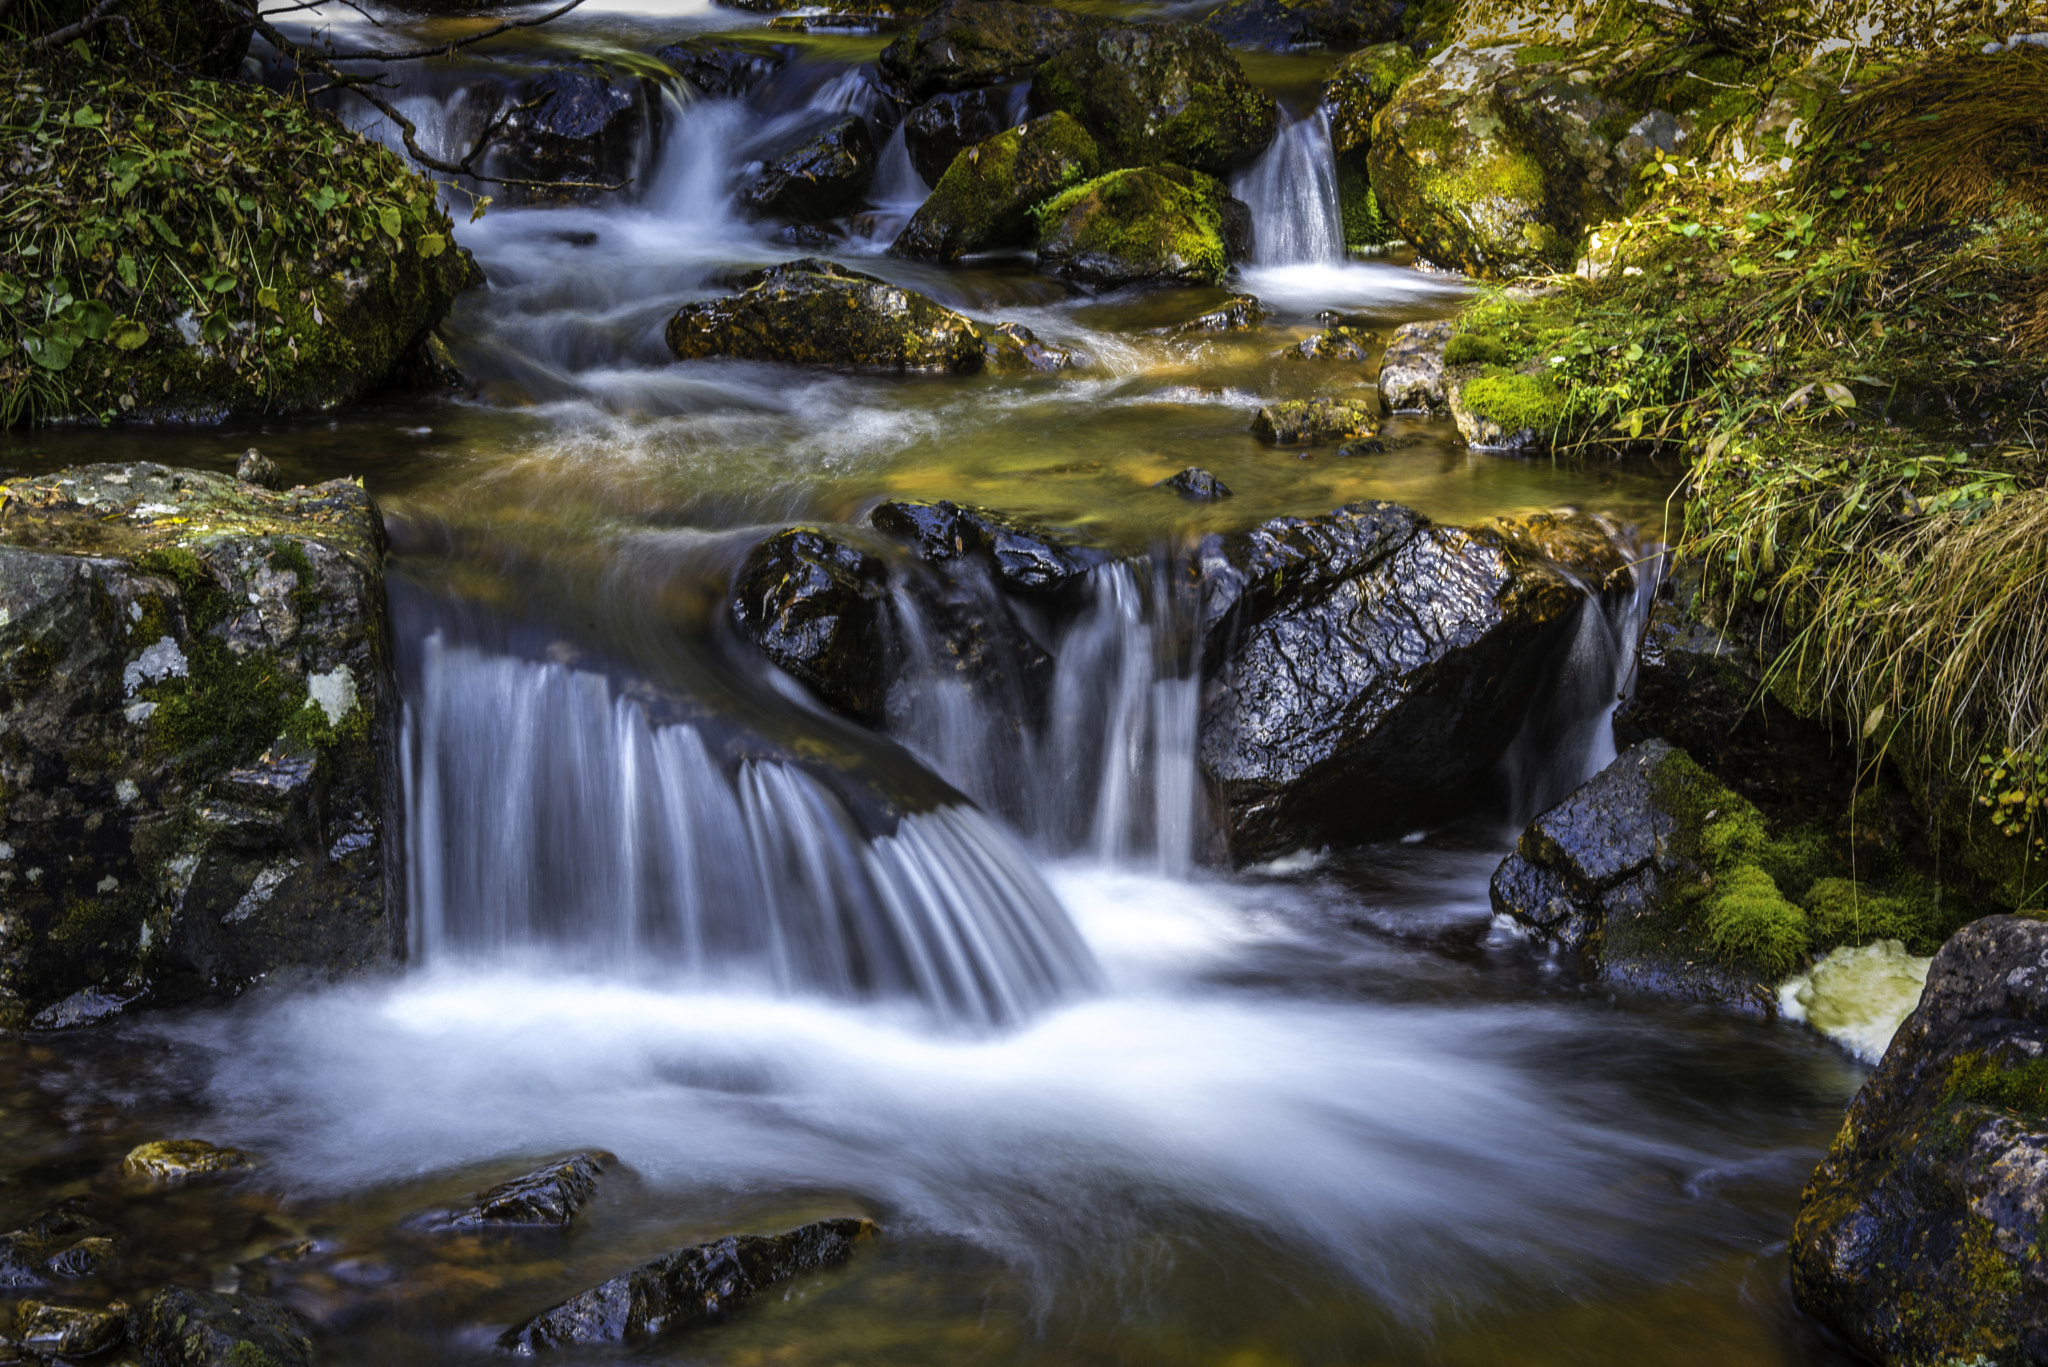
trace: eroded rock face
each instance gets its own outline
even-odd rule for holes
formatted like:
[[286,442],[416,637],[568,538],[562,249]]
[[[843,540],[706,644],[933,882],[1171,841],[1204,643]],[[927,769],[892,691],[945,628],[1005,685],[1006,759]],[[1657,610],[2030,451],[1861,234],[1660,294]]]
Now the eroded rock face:
[[991,249],[1029,244],[1037,234],[1032,208],[1096,174],[1100,161],[1095,142],[1074,118],[1055,112],[990,137],[956,156],[892,247],[900,255],[946,260]]
[[683,305],[667,326],[667,344],[682,360],[718,357],[867,369],[969,373],[980,369],[985,362],[984,339],[971,320],[923,296],[823,260],[807,258],[746,274],[741,294]]
[[1570,640],[1588,600],[1565,572],[1495,532],[1439,527],[1408,508],[1363,502],[1315,519],[1280,518],[1245,533],[1206,540],[1201,550],[1203,655],[1211,675],[1204,692],[1199,752],[1231,857],[1239,862],[1271,857],[1302,845],[1392,836],[1482,806],[1498,784],[1493,769]]
[[513,1328],[500,1339],[500,1347],[522,1355],[581,1345],[643,1341],[659,1333],[722,1320],[736,1307],[778,1282],[845,1261],[860,1242],[879,1235],[878,1227],[865,1219],[845,1218],[820,1221],[777,1236],[734,1236],[684,1250],[616,1277]]
[[2002,916],[1973,922],[1951,937],[1935,958],[1921,1000],[1854,1101],[1834,1143],[1803,1192],[1791,1244],[1792,1287],[1799,1303],[1873,1361],[1892,1367],[1968,1362],[2018,1364],[2048,1361],[2048,1266],[2039,1254],[2048,1204],[2048,924]]
[[1387,42],[1399,36],[1401,17],[1406,7],[1405,0],[1232,0],[1203,20],[1201,25],[1234,47],[1272,49],[1299,47],[1347,48]]
[[1050,56],[1033,76],[1032,105],[1035,110],[1063,110],[1080,120],[1095,137],[1108,164],[1130,167],[1171,164],[1222,177],[1250,163],[1272,140],[1278,113],[1273,98],[1252,86],[1223,40],[1213,33],[1184,23],[1104,28]]
[[1044,208],[1038,258],[1041,270],[1096,286],[1111,287],[1138,282],[1218,285],[1233,262],[1249,255],[1249,210],[1212,177],[1172,165],[1111,173],[1067,191]]
[[[1513,46],[1472,50],[1453,46],[1401,86],[1375,121],[1369,160],[1371,186],[1382,211],[1427,258],[1478,275],[1538,274],[1572,269],[1588,228],[1623,213],[1639,166],[1656,151],[1676,151],[1686,144],[1691,120],[1623,105],[1589,85],[1574,62],[1525,61]],[[1608,131],[1620,123],[1629,129],[1616,138]]]
[[907,150],[919,175],[928,184],[936,187],[957,156],[962,152],[1002,131],[1003,111],[1000,94],[979,88],[965,91],[936,95],[909,111],[903,122]]
[[829,706],[870,724],[879,720],[886,686],[884,604],[888,569],[880,559],[813,528],[790,528],[759,544],[734,580],[733,609],[740,625],[778,667],[814,690]]
[[312,1342],[297,1314],[281,1305],[260,1297],[174,1287],[158,1292],[135,1317],[130,1330],[149,1367],[312,1367]]
[[858,208],[875,172],[877,153],[864,119],[849,116],[770,162],[759,179],[742,191],[738,200],[749,212],[783,219],[810,221],[834,218]]
[[1449,403],[1445,387],[1444,351],[1457,325],[1449,319],[1404,324],[1396,328],[1384,353],[1378,382],[1381,398],[1389,412],[1442,413]]
[[1053,7],[1014,3],[1010,0],[952,0],[931,13],[914,31],[898,37],[882,53],[878,62],[883,74],[912,100],[923,101],[937,94],[989,86],[1029,74],[1042,61],[1103,27],[1100,20]]
[[11,484],[0,543],[0,1025],[22,1026],[47,1009],[46,1026],[102,1014],[109,1003],[233,992],[262,976],[296,966],[332,976],[394,962],[404,941],[399,852],[386,818],[395,807],[395,713],[382,574],[383,523],[365,491],[346,480],[276,494],[224,476],[136,464],[88,466]]

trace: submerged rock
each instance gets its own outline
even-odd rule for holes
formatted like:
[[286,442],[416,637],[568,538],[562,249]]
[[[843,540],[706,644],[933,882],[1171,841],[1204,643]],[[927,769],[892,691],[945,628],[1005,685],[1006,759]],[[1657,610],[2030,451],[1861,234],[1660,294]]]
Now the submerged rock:
[[819,220],[837,217],[859,207],[875,172],[877,153],[864,119],[849,116],[770,162],[758,179],[741,192],[738,202],[751,213],[792,220]]
[[1255,416],[1251,428],[1252,434],[1262,441],[1279,445],[1323,445],[1376,437],[1379,430],[1377,405],[1369,400],[1349,400],[1324,397],[1306,400],[1287,401],[1262,407]]
[[900,255],[948,260],[971,253],[1031,243],[1038,232],[1032,209],[1077,183],[1094,177],[1100,165],[1095,142],[1072,117],[1056,112],[1002,132],[958,154],[891,248]]
[[1049,57],[1033,76],[1033,109],[1065,111],[1080,120],[1095,137],[1108,164],[1130,167],[1171,164],[1222,177],[1250,163],[1271,142],[1278,118],[1274,98],[1251,85],[1230,49],[1214,33],[1182,23],[1105,28]]
[[38,1214],[20,1227],[0,1235],[0,1291],[46,1286],[56,1281],[75,1280],[100,1274],[109,1266],[117,1250],[115,1238],[92,1202],[74,1197]]
[[149,1367],[312,1367],[312,1342],[297,1314],[282,1305],[259,1297],[172,1287],[157,1293],[132,1320],[131,1333]]
[[780,668],[815,691],[828,705],[859,720],[879,720],[886,681],[882,605],[886,594],[887,568],[880,559],[813,528],[790,528],[756,546],[734,580],[732,608],[743,631]]
[[1274,49],[1297,47],[1347,48],[1399,38],[1406,0],[1231,0],[1203,20],[1201,25],[1235,47]]
[[1249,210],[1212,177],[1176,166],[1114,172],[1062,193],[1040,211],[1041,237],[1037,254],[1041,270],[1106,288],[1138,282],[1220,285],[1232,262],[1249,254]]
[[1314,519],[1278,518],[1242,534],[1205,539],[1201,551],[1204,690],[1198,750],[1230,855],[1239,862],[1271,858],[1299,846],[1397,835],[1485,806],[1501,789],[1495,766],[1537,703],[1578,630],[1579,612],[1599,609],[1577,585],[1605,577],[1598,567],[1572,566],[1570,574],[1497,531],[1439,527],[1414,511],[1385,503],[1360,503]]
[[1027,373],[1050,373],[1069,368],[1075,363],[1073,353],[1064,348],[1042,341],[1029,328],[1019,324],[1006,322],[983,327],[985,366],[992,372],[1002,374]]
[[1232,491],[1218,478],[1206,470],[1192,466],[1158,483],[1155,487],[1171,489],[1189,502],[1217,502],[1232,496]]
[[1004,112],[998,96],[985,88],[936,95],[909,111],[903,121],[906,149],[920,177],[935,188],[959,153],[1001,132]]
[[1389,412],[1440,413],[1447,410],[1444,352],[1457,326],[1451,320],[1434,320],[1397,326],[1383,355],[1378,382],[1381,398]]
[[989,86],[1028,74],[1043,61],[1103,27],[1099,19],[1055,7],[1014,3],[1010,0],[948,0],[914,30],[898,37],[879,55],[881,73],[913,100],[923,101],[937,94]]
[[683,360],[720,356],[752,360],[873,369],[972,372],[984,365],[984,340],[971,320],[923,296],[827,261],[806,258],[746,274],[741,294],[685,304],[667,325],[667,345]]
[[593,1198],[605,1169],[618,1163],[614,1154],[589,1150],[557,1160],[484,1191],[469,1206],[429,1213],[419,1223],[441,1230],[469,1230],[495,1228],[566,1228],[583,1206]]
[[776,1283],[837,1264],[850,1257],[858,1243],[879,1234],[878,1226],[864,1219],[844,1218],[820,1221],[774,1236],[733,1236],[683,1250],[625,1273],[546,1311],[504,1333],[500,1347],[524,1356],[578,1345],[638,1342],[663,1332],[724,1319],[733,1309]]
[[872,526],[909,544],[925,562],[936,564],[968,556],[984,561],[1000,588],[1029,595],[1060,593],[1076,585],[1107,556],[1063,543],[1052,533],[1017,522],[997,512],[946,502],[889,501],[877,506],[870,515]]
[[1799,1304],[1876,1363],[1906,1367],[1937,1363],[2027,1363],[2048,1360],[2048,1300],[2040,1251],[2048,1231],[2048,969],[2048,924],[1998,915],[1958,930],[1934,959],[1923,996],[1850,1106],[1838,1136],[1802,1194],[1791,1243],[1791,1279]]
[[257,1166],[254,1155],[238,1149],[217,1146],[201,1140],[171,1140],[146,1143],[131,1150],[124,1159],[123,1170],[126,1175],[159,1184],[177,1184],[197,1178],[247,1171]]
[[331,976],[394,962],[401,942],[400,884],[385,822],[394,805],[396,688],[391,676],[382,574],[383,524],[366,492],[349,480],[275,494],[222,475],[138,464],[89,466],[11,483],[0,531],[0,962],[0,1025],[15,1026],[87,989],[165,1001],[233,991],[294,965]]

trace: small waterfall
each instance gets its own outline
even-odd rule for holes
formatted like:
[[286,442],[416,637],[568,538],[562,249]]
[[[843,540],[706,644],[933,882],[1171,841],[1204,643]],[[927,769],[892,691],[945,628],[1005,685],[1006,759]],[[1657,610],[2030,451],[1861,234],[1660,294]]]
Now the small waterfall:
[[646,191],[647,207],[656,212],[679,240],[717,240],[732,232],[740,221],[732,191],[739,164],[737,149],[746,134],[749,117],[745,106],[736,100],[690,100],[671,82],[662,86],[664,124],[660,155]]
[[913,212],[929,194],[932,187],[927,185],[917,170],[907,149],[905,126],[899,123],[880,153],[869,195],[869,200],[877,206]]
[[[1148,571],[1120,561],[1102,565],[1090,575],[1087,605],[1052,636],[1050,671],[1026,681],[1021,661],[1005,660],[975,676],[957,667],[926,607],[899,586],[893,607],[906,672],[891,691],[889,731],[953,784],[1057,853],[1085,852],[1105,861],[1151,866],[1172,876],[1191,869],[1198,827],[1196,752],[1199,682],[1185,660],[1186,608],[1171,591],[1170,563],[1156,559]],[[991,615],[1008,612],[992,588],[981,583],[969,610]]]
[[1232,184],[1233,194],[1250,206],[1254,224],[1254,260],[1260,266],[1340,262],[1345,256],[1343,230],[1337,195],[1335,161],[1326,115],[1319,109],[1304,118],[1286,120],[1266,152]]
[[414,955],[419,958],[535,951],[596,971],[693,975],[845,997],[913,998],[952,1021],[985,1026],[1018,1020],[1094,981],[1093,959],[1059,904],[1007,835],[974,809],[958,804],[902,815],[888,832],[866,831],[844,801],[808,770],[759,757],[723,764],[693,724],[650,725],[644,708],[597,674],[449,645],[438,632],[425,641],[406,710],[404,745]]

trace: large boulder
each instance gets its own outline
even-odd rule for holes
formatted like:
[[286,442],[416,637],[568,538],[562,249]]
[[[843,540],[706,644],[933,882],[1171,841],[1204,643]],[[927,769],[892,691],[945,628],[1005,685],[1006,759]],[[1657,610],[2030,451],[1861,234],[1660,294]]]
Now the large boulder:
[[1094,177],[1100,167],[1096,143],[1075,119],[1056,112],[1002,132],[959,154],[893,245],[897,254],[946,260],[981,251],[1030,243],[1037,233],[1032,209],[1078,183]]
[[[658,105],[658,88],[646,78],[616,75],[599,64],[587,63],[549,70],[508,87],[504,94],[504,122],[494,140],[494,175],[545,181],[616,184],[632,180],[639,171],[638,157],[656,117],[651,111]],[[501,192],[513,203],[551,203],[590,198],[596,191],[568,186],[559,190],[509,186]]]
[[299,1315],[282,1305],[260,1297],[174,1287],[158,1292],[134,1317],[129,1330],[149,1367],[312,1367],[312,1342]]
[[843,1218],[819,1221],[776,1236],[740,1235],[685,1249],[625,1273],[576,1296],[505,1332],[499,1346],[521,1356],[586,1345],[642,1342],[661,1333],[722,1320],[738,1306],[778,1283],[846,1261],[860,1243],[879,1234],[878,1227],[865,1219]]
[[1692,118],[1641,107],[1598,90],[1578,60],[1532,60],[1526,49],[1451,47],[1404,83],[1374,121],[1369,158],[1371,188],[1385,216],[1429,259],[1479,275],[1541,274],[1572,269],[1589,228],[1624,212],[1643,162],[1656,152],[1673,152],[1688,144]]
[[393,962],[403,947],[400,854],[392,828],[396,706],[382,577],[383,527],[374,503],[349,480],[275,493],[218,475],[136,464],[88,466],[10,484],[0,525],[0,1024],[18,1026],[82,993],[101,1003],[232,991],[289,966],[336,974]]
[[756,546],[734,580],[731,606],[741,628],[779,668],[811,688],[832,708],[865,723],[879,722],[887,683],[885,603],[888,577],[887,566],[875,556],[814,528],[787,529]]
[[1323,47],[1339,49],[1389,42],[1399,36],[1407,0],[1231,0],[1202,20],[1202,27],[1218,34],[1226,43],[1239,48],[1282,49],[1294,47]]
[[740,294],[684,304],[666,326],[667,345],[683,360],[716,357],[896,371],[974,372],[985,364],[985,340],[971,320],[919,294],[816,258],[806,258],[742,275]]
[[1037,256],[1042,270],[1089,284],[1106,287],[1142,282],[1218,286],[1233,263],[1250,255],[1250,217],[1248,208],[1228,195],[1227,187],[1210,176],[1174,165],[1114,172],[1066,191],[1039,210],[1041,233]]
[[1423,65],[1406,44],[1388,41],[1352,54],[1327,80],[1320,105],[1328,121],[1337,174],[1337,190],[1345,243],[1354,249],[1384,245],[1399,234],[1386,217],[1372,188],[1369,159],[1374,121],[1401,85]]
[[1251,162],[1271,141],[1278,117],[1274,98],[1250,84],[1234,55],[1217,35],[1188,24],[1109,27],[1052,55],[1037,69],[1031,90],[1034,110],[1070,112],[1094,133],[1108,164],[1127,167],[1172,164],[1223,177]]
[[739,194],[740,205],[755,214],[796,221],[814,221],[837,217],[858,208],[874,175],[878,155],[864,119],[848,116],[770,162],[759,177]]
[[1559,567],[1526,539],[1498,530],[1441,527],[1409,509],[1375,502],[1353,505],[1316,519],[1279,518],[1244,533],[1206,539],[1201,548],[1203,656],[1207,671],[1199,743],[1200,764],[1217,802],[1228,853],[1238,861],[1265,859],[1302,845],[1400,835],[1499,801],[1498,763],[1578,631],[1579,613],[1599,609],[1579,585],[1625,582],[1622,554],[1610,547],[1596,564]]
[[1920,1002],[1852,1103],[1839,1134],[1802,1194],[1791,1242],[1791,1278],[1797,1302],[1871,1360],[1888,1367],[1957,1363],[2028,1364],[2048,1361],[2048,1263],[2041,1255],[2048,1229],[2048,924],[1993,916],[1963,927],[1937,953]]
[[906,149],[917,172],[926,183],[936,187],[959,154],[1001,132],[1005,112],[1000,93],[978,88],[936,95],[910,110],[903,119]]
[[938,94],[994,85],[1029,74],[1043,61],[1102,27],[1101,20],[1054,7],[1015,3],[1011,0],[949,0],[921,23],[915,31],[899,36],[880,54],[879,69],[908,98],[920,102]]

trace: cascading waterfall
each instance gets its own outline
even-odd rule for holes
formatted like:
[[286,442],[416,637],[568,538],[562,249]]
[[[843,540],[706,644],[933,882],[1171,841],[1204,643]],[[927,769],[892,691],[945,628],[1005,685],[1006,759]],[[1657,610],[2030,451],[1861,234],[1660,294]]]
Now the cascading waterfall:
[[902,815],[891,832],[868,833],[830,789],[797,765],[744,759],[728,772],[694,725],[650,725],[642,708],[595,673],[483,653],[435,635],[426,640],[408,703],[404,746],[415,955],[425,959],[539,949],[597,971],[680,973],[839,996],[914,998],[949,1020],[985,1026],[1015,1021],[1093,982],[1093,960],[1059,904],[1004,833],[974,808],[956,804]]
[[1233,194],[1251,208],[1254,226],[1254,262],[1262,266],[1315,264],[1342,261],[1345,256],[1343,228],[1336,187],[1335,159],[1326,115],[1320,108],[1303,118],[1285,120],[1267,151],[1233,183]]

